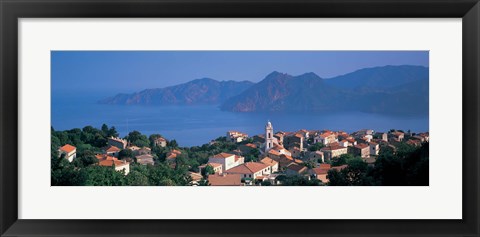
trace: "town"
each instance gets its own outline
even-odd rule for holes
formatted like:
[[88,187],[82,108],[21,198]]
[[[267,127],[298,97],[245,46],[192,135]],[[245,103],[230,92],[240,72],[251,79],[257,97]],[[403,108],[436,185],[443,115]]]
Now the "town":
[[178,146],[177,142],[155,134],[148,138],[137,131],[131,132],[126,138],[120,138],[114,128],[108,128],[105,124],[100,130],[89,127],[75,130],[76,138],[71,135],[72,131],[68,132],[52,131],[52,161],[52,177],[52,185],[143,185],[228,186],[277,186],[281,185],[298,186],[351,185],[428,185],[428,152],[429,132],[417,133],[392,129],[384,132],[365,129],[350,133],[342,131],[319,130],[275,131],[272,123],[267,121],[264,134],[251,136],[239,131],[226,131],[226,136],[218,138],[200,147],[183,148]]

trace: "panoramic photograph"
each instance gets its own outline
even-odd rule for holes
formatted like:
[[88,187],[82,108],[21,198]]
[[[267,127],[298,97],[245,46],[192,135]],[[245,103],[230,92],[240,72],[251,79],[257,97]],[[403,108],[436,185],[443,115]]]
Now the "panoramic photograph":
[[429,186],[429,51],[215,51],[51,51],[51,186],[247,186],[251,187],[300,186]]

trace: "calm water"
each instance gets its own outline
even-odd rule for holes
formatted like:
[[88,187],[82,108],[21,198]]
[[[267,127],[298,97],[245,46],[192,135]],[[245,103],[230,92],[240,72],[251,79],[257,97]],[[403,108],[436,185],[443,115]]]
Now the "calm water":
[[307,114],[267,113],[263,114],[251,113],[236,113],[220,111],[216,106],[175,106],[167,107],[106,105],[96,104],[96,100],[109,96],[109,95],[97,95],[92,96],[52,95],[52,126],[57,130],[64,130],[83,127],[89,125],[99,128],[104,123],[110,126],[115,126],[122,137],[130,131],[137,130],[145,134],[159,133],[168,139],[176,139],[180,146],[191,146],[204,144],[215,138],[222,136],[229,130],[237,130],[248,133],[249,135],[262,134],[267,120],[271,121],[275,131],[295,131],[301,129],[320,129],[342,130],[350,132],[365,128],[373,129],[377,131],[386,131],[392,128],[421,132],[428,131],[428,117],[392,117],[375,114],[360,113],[356,112],[329,114]]

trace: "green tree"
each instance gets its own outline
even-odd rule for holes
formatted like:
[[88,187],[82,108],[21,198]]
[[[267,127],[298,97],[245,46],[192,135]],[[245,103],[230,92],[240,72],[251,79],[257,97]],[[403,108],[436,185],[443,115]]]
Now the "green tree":
[[209,179],[205,179],[203,178],[198,182],[198,186],[210,186],[210,184],[208,180]]
[[178,144],[176,140],[175,139],[171,140],[170,142],[168,142],[167,146],[173,148],[178,148]]
[[130,159],[135,159],[135,157],[132,150],[128,149],[124,149],[120,151],[118,155],[118,158],[124,160],[122,159],[132,158]]
[[134,145],[141,147],[149,146],[150,143],[147,137],[139,132],[140,131],[134,131],[130,132],[127,137],[127,140],[133,144]]
[[126,177],[126,185],[133,186],[148,186],[149,184],[148,177],[141,172],[137,170],[132,170]]
[[109,131],[109,129],[107,125],[106,124],[102,124],[101,128],[101,132],[102,131],[104,136],[107,137],[108,137]]
[[314,144],[310,146],[309,146],[308,150],[309,148],[309,151],[316,151],[320,150],[325,147],[325,145],[321,143],[316,143]]
[[82,152],[77,154],[77,158],[71,163],[77,167],[85,167],[98,163],[98,160],[93,152],[89,150],[86,150]]
[[202,169],[201,173],[204,178],[208,178],[208,175],[213,174],[215,173],[213,167],[209,165],[208,165],[203,169]]
[[348,183],[345,176],[336,170],[334,169],[328,170],[327,177],[329,181],[328,185],[333,186],[347,186],[348,184]]
[[119,135],[119,133],[117,132],[115,127],[113,126],[108,130],[108,134],[107,132],[106,137],[118,137]]
[[258,161],[258,157],[260,156],[260,151],[257,149],[251,149],[245,156],[245,162],[247,162],[254,161],[254,162]]
[[114,167],[96,166],[90,166],[86,168],[87,178],[85,182],[85,186],[119,186],[124,185],[125,179],[123,171],[115,171]]
[[343,154],[338,157],[332,159],[332,166],[338,166],[346,164],[349,160],[354,159],[354,156],[351,154]]

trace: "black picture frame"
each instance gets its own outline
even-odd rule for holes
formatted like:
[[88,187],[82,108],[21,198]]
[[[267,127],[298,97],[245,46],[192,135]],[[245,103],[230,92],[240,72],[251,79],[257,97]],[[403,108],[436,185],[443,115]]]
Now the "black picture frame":
[[[479,78],[480,6],[477,0],[369,0],[365,1],[353,0],[158,0],[131,0],[107,1],[77,0],[0,0],[1,24],[1,73],[0,86],[1,90],[0,149],[0,208],[1,212],[0,229],[1,236],[148,236],[285,236],[479,236],[480,225],[479,216],[479,138]],[[220,220],[33,220],[18,219],[18,166],[17,161],[18,151],[18,18],[73,18],[75,17],[103,18],[144,17],[256,17],[291,18],[344,17],[403,18],[407,17],[424,18],[462,18],[463,61],[462,96],[463,184],[463,220]]]

